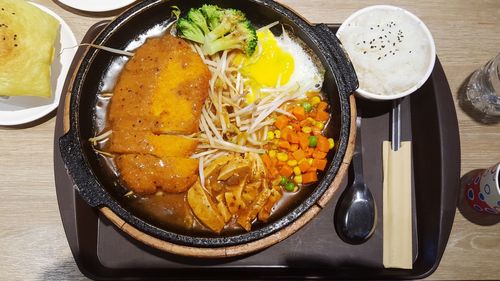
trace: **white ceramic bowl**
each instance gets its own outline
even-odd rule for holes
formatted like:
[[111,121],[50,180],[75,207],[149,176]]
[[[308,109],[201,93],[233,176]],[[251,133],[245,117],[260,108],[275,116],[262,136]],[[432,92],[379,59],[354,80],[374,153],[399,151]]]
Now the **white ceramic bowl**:
[[[429,30],[423,22],[415,15],[401,8],[388,5],[376,5],[374,6],[370,6],[357,11],[347,18],[337,31],[337,37],[341,38],[342,32],[345,32],[354,20],[359,20],[360,17],[369,19],[371,15],[375,11],[387,11],[391,12],[396,11],[403,13],[398,13],[417,23],[423,33],[427,38],[429,46],[428,46],[430,54],[424,74],[419,77],[415,77],[416,83],[412,84],[412,86],[403,91],[395,92],[391,94],[382,94],[371,92],[360,87],[356,92],[359,96],[372,100],[392,100],[404,97],[412,93],[421,87],[429,77],[433,70],[435,62],[436,52],[433,38]],[[347,51],[351,58],[356,55],[362,55],[360,54],[352,54]],[[362,77],[358,73],[358,79],[360,79],[360,86]],[[355,69],[357,65],[353,62]],[[342,42],[345,47],[346,42]],[[397,68],[397,65],[393,66]]]

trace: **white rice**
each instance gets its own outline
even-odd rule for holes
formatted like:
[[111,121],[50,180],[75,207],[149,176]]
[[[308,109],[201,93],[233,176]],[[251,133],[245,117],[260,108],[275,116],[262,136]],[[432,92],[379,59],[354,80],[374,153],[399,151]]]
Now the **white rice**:
[[426,33],[426,27],[418,20],[403,10],[397,9],[372,9],[353,17],[337,34],[349,55],[359,79],[361,89],[376,94],[387,95],[401,93],[417,85],[423,78],[431,61],[431,43],[429,37]]

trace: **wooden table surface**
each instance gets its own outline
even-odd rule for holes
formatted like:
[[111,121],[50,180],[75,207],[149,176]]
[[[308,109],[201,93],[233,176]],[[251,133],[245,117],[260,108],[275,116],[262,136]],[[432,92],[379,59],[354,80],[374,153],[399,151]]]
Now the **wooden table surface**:
[[[77,268],[70,251],[61,222],[56,199],[53,166],[53,139],[55,120],[55,112],[34,125],[15,127],[0,127],[0,245],[0,271],[2,280],[87,280]],[[454,97],[460,130],[462,166],[462,176],[471,170],[489,167],[500,160],[500,124],[486,125],[474,121],[458,104],[458,96],[462,85],[473,71],[500,52],[500,0],[473,1],[469,0],[438,1],[434,0],[418,1],[386,0],[385,3],[403,7],[420,17],[428,26],[434,37],[439,58],[443,66]],[[480,226],[469,221],[457,210],[452,232],[443,258],[438,269],[429,279],[500,279],[500,223],[488,226]],[[350,14],[359,8],[380,3],[377,1],[280,0],[285,4],[294,9],[311,22],[340,23]],[[71,27],[77,39],[81,40],[86,31],[93,23],[113,17],[119,13],[92,14],[76,11],[49,0],[35,0],[59,14]]]

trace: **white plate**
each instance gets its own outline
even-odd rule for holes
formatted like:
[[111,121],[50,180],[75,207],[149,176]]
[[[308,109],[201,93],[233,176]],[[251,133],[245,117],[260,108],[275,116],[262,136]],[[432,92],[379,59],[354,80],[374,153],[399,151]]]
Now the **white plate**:
[[60,3],[79,10],[91,12],[103,12],[110,11],[125,7],[131,4],[137,0],[59,0]]
[[56,19],[60,22],[59,42],[56,39],[55,48],[55,56],[51,70],[51,77],[52,95],[50,99],[38,97],[22,96],[4,97],[0,96],[0,125],[17,125],[27,123],[38,119],[48,114],[57,108],[61,95],[62,90],[70,65],[77,50],[76,46],[78,45],[76,38],[67,24],[56,14],[47,8],[35,3],[29,3],[36,6]]

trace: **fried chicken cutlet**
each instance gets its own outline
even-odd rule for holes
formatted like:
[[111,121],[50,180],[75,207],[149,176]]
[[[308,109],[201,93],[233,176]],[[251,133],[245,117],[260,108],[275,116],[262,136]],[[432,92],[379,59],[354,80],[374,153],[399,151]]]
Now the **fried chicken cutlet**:
[[167,34],[161,37],[149,39],[139,48],[123,70],[114,89],[109,112],[109,117],[112,133],[108,147],[109,151],[118,155],[115,160],[121,179],[127,187],[139,194],[151,194],[161,190],[167,192],[185,192],[197,179],[198,160],[190,158],[197,146],[197,142],[181,135],[193,134],[199,130],[199,120],[203,105],[208,95],[210,72],[197,53],[183,40]]

